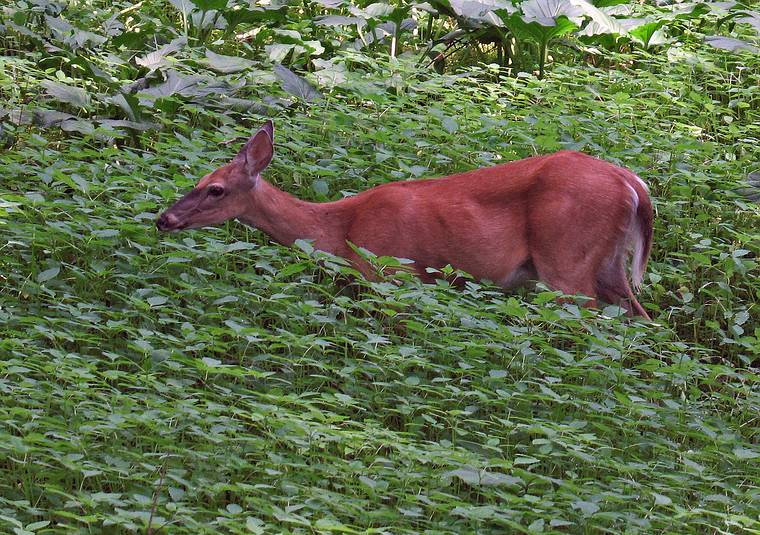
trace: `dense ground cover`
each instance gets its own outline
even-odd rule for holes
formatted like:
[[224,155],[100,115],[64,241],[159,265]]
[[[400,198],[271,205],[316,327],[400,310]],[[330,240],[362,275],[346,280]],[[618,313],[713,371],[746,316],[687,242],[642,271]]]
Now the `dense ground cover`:
[[[312,79],[323,95],[312,94],[300,79],[276,77],[265,65],[245,64],[221,74],[205,62],[226,62],[195,46],[180,46],[144,82],[147,92],[123,93],[123,101],[101,92],[124,82],[130,67],[104,57],[118,48],[76,52],[111,79],[93,81],[47,48],[25,54],[6,39],[0,81],[4,113],[0,123],[0,402],[0,531],[47,533],[113,533],[159,530],[169,533],[439,533],[502,532],[757,533],[760,529],[758,242],[759,212],[745,181],[760,161],[760,65],[756,56],[732,57],[692,42],[663,53],[610,56],[617,68],[554,65],[543,81],[533,76],[501,77],[487,66],[439,76],[414,67],[415,60],[339,53],[352,68]],[[615,311],[554,304],[553,294],[540,288],[509,295],[473,281],[462,291],[410,281],[357,284],[348,292],[339,281],[348,268],[303,244],[289,250],[238,224],[171,235],[155,233],[153,218],[204,174],[227,160],[267,114],[276,120],[276,157],[266,177],[283,189],[314,200],[334,199],[391,180],[436,176],[564,148],[579,149],[629,167],[648,181],[656,207],[656,241],[641,297],[654,323],[621,320]],[[299,90],[306,99],[293,99],[280,81]]]

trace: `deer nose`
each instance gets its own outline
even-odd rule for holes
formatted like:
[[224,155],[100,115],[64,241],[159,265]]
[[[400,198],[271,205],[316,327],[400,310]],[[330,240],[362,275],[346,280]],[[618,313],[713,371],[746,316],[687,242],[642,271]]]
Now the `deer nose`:
[[158,230],[164,231],[169,230],[177,226],[178,220],[176,217],[169,213],[165,212],[160,216],[156,222],[156,226]]

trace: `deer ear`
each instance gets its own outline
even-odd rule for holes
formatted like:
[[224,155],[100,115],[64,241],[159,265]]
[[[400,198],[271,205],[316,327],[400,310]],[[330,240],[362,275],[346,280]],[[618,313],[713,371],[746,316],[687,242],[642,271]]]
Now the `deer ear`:
[[244,163],[247,171],[250,177],[254,178],[266,168],[271,161],[273,156],[272,131],[271,122],[268,130],[265,125],[253,136],[248,141],[233,161]]
[[274,128],[273,121],[269,118],[260,128],[260,130],[262,130],[266,132],[269,136],[270,140],[273,142],[273,133]]

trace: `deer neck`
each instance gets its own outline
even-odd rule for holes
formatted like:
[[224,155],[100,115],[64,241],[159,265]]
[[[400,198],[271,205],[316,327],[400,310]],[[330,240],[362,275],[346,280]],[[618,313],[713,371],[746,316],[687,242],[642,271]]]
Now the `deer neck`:
[[280,190],[260,177],[257,183],[250,193],[250,201],[246,210],[238,219],[247,225],[260,229],[278,243],[289,246],[299,239],[313,240],[316,248],[334,253],[336,238],[341,240],[334,218],[327,217],[325,206],[332,203],[314,203],[301,200]]

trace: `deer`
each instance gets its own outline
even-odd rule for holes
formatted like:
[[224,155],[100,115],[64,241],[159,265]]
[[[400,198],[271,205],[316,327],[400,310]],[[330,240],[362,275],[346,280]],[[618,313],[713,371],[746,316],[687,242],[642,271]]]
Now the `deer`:
[[[424,282],[434,282],[447,265],[471,275],[475,280],[492,282],[507,291],[536,280],[567,296],[586,295],[585,307],[596,307],[599,300],[624,308],[627,315],[650,319],[631,288],[640,289],[652,246],[653,210],[646,184],[632,171],[580,152],[564,150],[443,177],[390,182],[332,202],[308,202],[282,191],[260,176],[274,158],[274,125],[269,119],[244,145],[238,154],[228,163],[201,178],[195,187],[169,208],[156,221],[157,230],[170,232],[217,225],[233,219],[260,230],[280,245],[289,246],[300,239],[311,240],[314,248],[345,258],[367,280],[378,280],[361,247],[375,255],[412,260],[409,269]],[[631,286],[626,269],[630,259]]]

